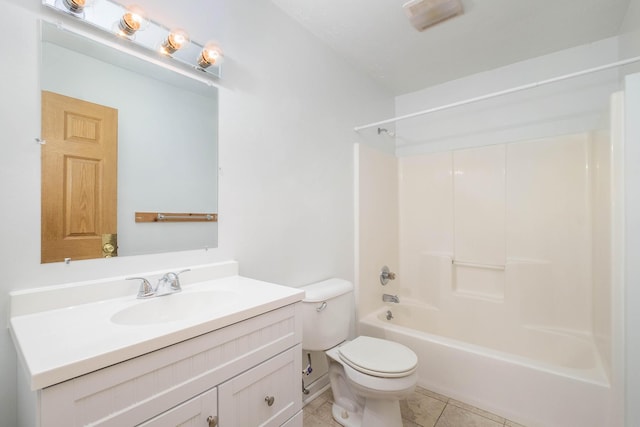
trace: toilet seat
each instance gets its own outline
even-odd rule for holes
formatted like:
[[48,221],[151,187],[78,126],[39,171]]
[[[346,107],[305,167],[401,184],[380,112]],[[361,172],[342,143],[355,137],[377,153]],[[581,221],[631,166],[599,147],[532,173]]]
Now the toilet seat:
[[365,374],[385,378],[393,378],[404,377],[412,374],[417,368],[417,356],[412,350],[403,345],[394,342],[376,338],[364,336],[360,336],[355,339],[339,347],[338,350],[339,356],[342,361],[354,369]]

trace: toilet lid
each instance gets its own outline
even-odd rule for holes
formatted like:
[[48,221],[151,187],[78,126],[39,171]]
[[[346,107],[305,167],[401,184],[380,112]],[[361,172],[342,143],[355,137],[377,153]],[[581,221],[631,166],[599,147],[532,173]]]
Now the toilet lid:
[[417,366],[417,356],[412,350],[401,344],[390,341],[365,336],[361,336],[339,347],[339,354],[341,359],[347,364],[358,371],[371,375],[381,377],[401,377],[409,375],[414,372]]

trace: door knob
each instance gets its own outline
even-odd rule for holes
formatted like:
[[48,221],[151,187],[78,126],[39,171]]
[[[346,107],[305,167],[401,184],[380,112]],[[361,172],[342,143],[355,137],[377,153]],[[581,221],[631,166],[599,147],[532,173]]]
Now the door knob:
[[266,396],[265,398],[265,402],[266,402],[268,406],[272,406],[274,404],[275,398],[274,396]]

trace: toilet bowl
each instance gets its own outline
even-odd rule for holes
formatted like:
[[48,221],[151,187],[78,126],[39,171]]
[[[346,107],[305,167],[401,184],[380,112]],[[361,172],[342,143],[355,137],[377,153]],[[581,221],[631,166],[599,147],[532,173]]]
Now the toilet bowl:
[[325,352],[329,360],[329,376],[335,402],[332,409],[333,418],[342,425],[349,427],[365,426],[370,427],[402,427],[399,400],[408,397],[415,388],[417,380],[417,356],[409,348],[390,341],[365,336],[361,336]]
[[350,319],[354,309],[353,296],[353,286],[350,282],[339,279],[332,279],[303,287],[305,294],[303,301],[303,349],[311,351],[325,351],[329,364],[329,378],[334,398],[332,413],[334,419],[340,424],[346,427],[402,427],[399,401],[411,394],[417,382],[417,356],[412,350],[398,343],[373,337],[361,336],[349,341],[345,341],[348,335]]

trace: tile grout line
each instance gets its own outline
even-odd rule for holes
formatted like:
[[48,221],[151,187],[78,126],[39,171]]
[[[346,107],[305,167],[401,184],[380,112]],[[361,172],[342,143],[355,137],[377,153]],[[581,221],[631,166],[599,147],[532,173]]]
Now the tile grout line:
[[[461,409],[468,412],[481,417],[490,421],[492,421],[496,423],[500,422],[495,420],[489,417],[482,414],[466,408],[453,404],[452,405],[459,409]],[[486,413],[491,414],[498,417],[503,419],[502,426],[506,426],[506,422],[509,421],[506,417],[483,410],[483,409],[472,406],[474,408]],[[448,401],[446,405],[449,405]]]
[[446,408],[449,404],[448,399],[446,403],[445,401],[445,406],[444,406],[435,423],[434,422],[434,427],[437,427],[437,425],[444,412]]

